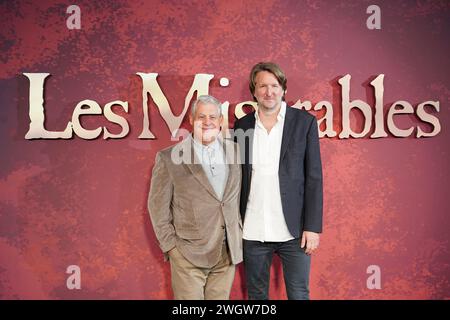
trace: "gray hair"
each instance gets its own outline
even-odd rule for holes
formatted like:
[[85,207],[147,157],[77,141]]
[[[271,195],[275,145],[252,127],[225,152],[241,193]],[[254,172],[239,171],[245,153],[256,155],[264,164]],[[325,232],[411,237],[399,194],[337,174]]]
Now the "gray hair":
[[194,117],[198,105],[201,104],[212,104],[216,106],[218,111],[219,116],[223,115],[222,114],[221,107],[221,103],[219,100],[212,96],[208,95],[202,95],[198,97],[197,98],[192,104],[191,109],[191,113],[192,117]]

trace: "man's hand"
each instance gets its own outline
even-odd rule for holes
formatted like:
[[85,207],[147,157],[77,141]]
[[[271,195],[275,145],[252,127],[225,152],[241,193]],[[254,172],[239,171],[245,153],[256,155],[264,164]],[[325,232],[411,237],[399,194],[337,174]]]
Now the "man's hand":
[[301,248],[305,248],[305,253],[309,255],[311,254],[318,248],[319,244],[319,234],[317,233],[308,231],[304,231],[302,235],[301,244]]

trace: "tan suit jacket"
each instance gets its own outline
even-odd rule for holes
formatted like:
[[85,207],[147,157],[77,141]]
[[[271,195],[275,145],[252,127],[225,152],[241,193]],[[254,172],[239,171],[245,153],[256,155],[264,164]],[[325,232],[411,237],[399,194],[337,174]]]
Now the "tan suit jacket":
[[196,266],[203,268],[211,268],[219,261],[226,230],[226,239],[229,249],[232,263],[237,264],[242,261],[242,223],[239,212],[239,208],[241,181],[241,168],[239,163],[238,145],[224,138],[223,142],[229,170],[228,176],[222,200],[218,198],[195,154],[192,144],[194,140],[190,137],[177,144],[157,153],[155,165],[153,169],[150,190],[148,200],[148,208],[155,233],[161,248],[167,260],[167,252],[176,247],[186,259]]

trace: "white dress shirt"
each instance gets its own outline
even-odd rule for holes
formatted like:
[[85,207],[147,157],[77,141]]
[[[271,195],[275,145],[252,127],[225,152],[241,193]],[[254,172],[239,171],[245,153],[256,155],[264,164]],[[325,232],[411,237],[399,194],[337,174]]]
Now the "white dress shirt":
[[283,101],[279,112],[277,116],[277,121],[269,134],[260,120],[257,111],[255,115],[256,120],[253,143],[252,174],[250,192],[247,205],[243,230],[243,238],[247,240],[252,240],[266,242],[282,242],[290,240],[295,238],[289,232],[283,213],[281,199],[278,173],[283,132],[286,110],[286,103]]

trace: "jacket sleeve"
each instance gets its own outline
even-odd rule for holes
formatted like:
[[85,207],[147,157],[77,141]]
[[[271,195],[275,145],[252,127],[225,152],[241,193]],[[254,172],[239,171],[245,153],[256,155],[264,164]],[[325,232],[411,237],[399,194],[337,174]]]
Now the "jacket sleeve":
[[323,200],[323,183],[322,170],[317,122],[315,117],[313,117],[307,136],[307,141],[304,166],[305,172],[305,183],[304,206],[304,225],[303,229],[306,231],[310,231],[319,233],[322,232]]
[[152,174],[149,196],[148,197],[148,208],[154,231],[159,242],[160,247],[164,254],[176,246],[176,239],[175,230],[173,224],[173,218],[171,208],[171,204],[173,192],[173,185],[166,165],[162,154],[159,151],[156,156],[156,159]]

